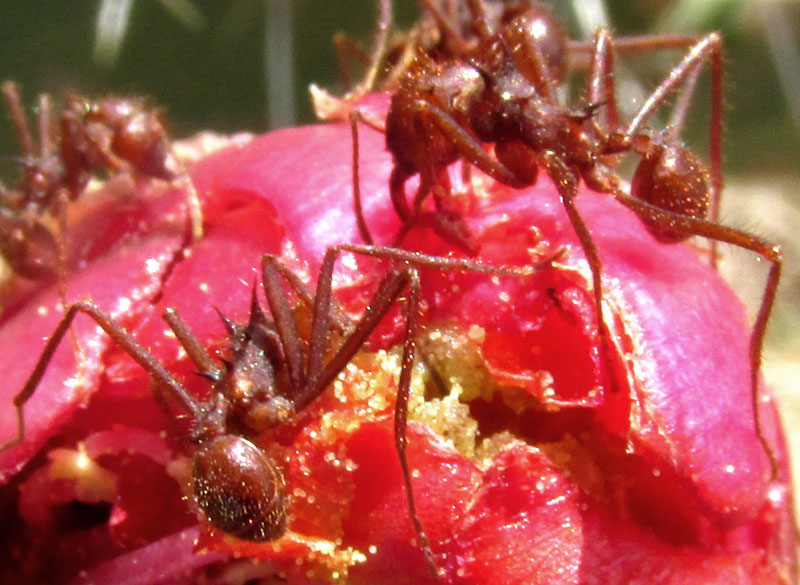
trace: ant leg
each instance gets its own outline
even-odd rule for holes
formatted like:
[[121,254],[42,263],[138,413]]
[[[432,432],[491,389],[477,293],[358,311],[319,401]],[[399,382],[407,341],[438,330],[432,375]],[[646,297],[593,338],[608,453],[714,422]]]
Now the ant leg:
[[433,269],[442,271],[465,272],[501,276],[527,277],[549,268],[563,256],[564,250],[560,249],[549,258],[536,264],[526,265],[486,265],[470,259],[435,256],[386,246],[368,246],[353,244],[341,244],[331,248],[331,250],[345,251],[381,260],[386,260],[422,268]]
[[358,229],[363,241],[367,244],[372,244],[373,240],[364,216],[361,197],[359,170],[359,143],[357,122],[361,119],[359,110],[354,110],[349,115],[352,144],[352,184],[354,211],[356,218]]
[[[178,174],[179,180],[187,194],[187,199],[189,230],[191,234],[191,241],[197,241],[201,239],[204,233],[204,219],[201,202],[193,181],[189,173],[179,161],[173,149],[170,145],[171,156],[179,167]],[[179,252],[183,253],[183,249]]]
[[431,119],[436,126],[457,149],[466,160],[493,179],[510,187],[519,189],[531,186],[530,181],[522,180],[508,168],[489,156],[478,141],[458,124],[454,119],[438,107],[429,102],[422,100],[417,100],[416,105],[421,113],[429,114]]
[[32,157],[36,155],[34,141],[33,137],[30,131],[25,110],[22,105],[20,96],[19,85],[12,81],[6,81],[0,87],[6,102],[10,117],[15,127],[18,138],[20,141],[23,153],[27,157]]
[[429,13],[433,20],[451,54],[464,54],[466,51],[466,44],[462,36],[453,26],[451,22],[442,11],[440,7],[436,5],[430,0],[417,0],[423,10]]
[[610,383],[612,391],[618,391],[612,360],[611,334],[606,325],[603,313],[602,264],[598,251],[593,241],[591,234],[575,204],[574,199],[577,193],[579,178],[555,155],[544,153],[542,161],[547,172],[557,189],[571,224],[577,236],[589,266],[592,278],[592,282],[595,305],[595,311],[603,358],[603,367]]
[[90,317],[127,353],[163,388],[168,390],[193,416],[199,416],[201,410],[197,403],[184,387],[167,371],[165,367],[142,346],[136,340],[130,333],[114,320],[112,316],[101,309],[90,300],[82,300],[69,307],[46,344],[31,375],[20,392],[12,400],[17,413],[18,425],[18,434],[16,438],[0,446],[0,451],[21,443],[24,439],[25,430],[23,406],[33,395],[58,347],[77,313],[82,312]]
[[369,58],[355,43],[349,36],[342,32],[338,32],[333,36],[334,54],[341,78],[342,84],[346,92],[350,92],[353,88],[353,80],[350,68],[347,62],[349,57],[354,58],[358,61],[365,67],[369,67]]
[[[303,408],[317,397],[336,377],[363,345],[399,296],[407,283],[408,271],[393,270],[382,279],[375,294],[367,305],[364,314],[354,329],[334,356],[314,377],[309,376],[309,381],[304,398],[299,404],[299,409]],[[333,260],[338,254],[338,250],[333,251]],[[320,304],[320,308],[324,313],[325,307]]]
[[276,267],[277,259],[272,255],[268,254],[262,257],[262,277],[264,290],[286,358],[291,387],[298,390],[303,387],[306,379],[303,366],[303,353],[296,323],[290,309],[286,293],[280,283],[280,278]]
[[619,117],[616,99],[616,92],[614,80],[614,41],[608,29],[601,28],[596,31],[592,46],[592,51],[588,77],[587,98],[588,105],[601,104],[605,105],[606,119],[606,128],[615,129],[619,126]]
[[695,94],[696,88],[702,68],[702,64],[698,64],[688,75],[684,84],[684,88],[677,97],[667,128],[667,140],[675,141],[679,140],[678,134],[684,128],[689,109]]
[[[410,383],[413,367],[419,296],[419,279],[415,269],[393,270],[382,279],[362,318],[331,360],[320,373],[311,362],[321,364],[327,333],[327,317],[331,300],[332,268],[342,248],[334,247],[327,251],[320,274],[313,320],[313,328],[309,353],[309,381],[295,407],[302,410],[324,390],[351,360],[398,298],[408,284],[410,293],[406,303],[406,328],[401,370],[395,412],[395,444],[399,457],[408,501],[410,517],[421,548],[433,575],[437,575],[441,572],[437,565],[425,531],[417,515],[410,472],[406,452],[407,439],[406,428]],[[316,346],[321,338],[323,346]]]
[[168,324],[174,333],[176,337],[197,369],[202,375],[209,376],[215,379],[221,376],[224,370],[218,367],[217,363],[210,357],[202,343],[201,343],[179,315],[176,309],[169,307],[162,313],[162,317]]
[[407,494],[411,519],[426,560],[433,574],[440,574],[428,538],[417,515],[410,472],[406,456],[406,427],[410,381],[414,357],[419,308],[419,279],[416,268],[394,269],[382,279],[362,318],[327,365],[320,371],[315,364],[320,363],[327,339],[327,319],[331,312],[332,273],[335,262],[342,250],[382,260],[388,260],[421,267],[443,270],[465,271],[499,275],[530,276],[551,265],[561,254],[561,250],[549,260],[536,265],[522,266],[485,266],[470,260],[436,257],[394,248],[344,244],[328,248],[319,274],[309,353],[308,383],[296,405],[301,410],[317,397],[335,378],[363,345],[407,285],[411,288],[406,307],[406,325],[402,363],[395,414],[395,439]]
[[48,94],[44,93],[39,95],[38,100],[38,106],[39,114],[38,118],[39,148],[41,157],[44,159],[54,154],[56,142],[55,137],[57,131],[54,127],[54,121],[52,113],[52,100]]
[[385,57],[387,51],[388,37],[391,30],[393,17],[391,0],[379,0],[379,15],[378,28],[371,57],[371,64],[366,74],[364,79],[357,90],[360,94],[364,94],[373,89],[378,73]]
[[492,37],[492,32],[488,24],[485,5],[483,4],[482,0],[466,0],[467,5],[472,18],[472,26],[474,27],[479,38],[484,41],[489,41]]
[[[59,189],[55,196],[55,214],[58,226],[58,233],[55,239],[57,247],[57,261],[56,265],[57,291],[63,306],[67,307],[67,285],[69,273],[69,258],[66,239],[68,219],[67,219],[69,195],[67,189]],[[77,347],[79,345],[73,333],[72,336],[73,340]]]
[[[514,59],[517,63],[517,68],[524,78],[531,83],[541,97],[549,104],[556,104],[558,100],[557,91],[558,80],[553,78],[553,74],[549,68],[547,59],[542,50],[541,43],[534,39],[533,42],[523,43],[521,49],[526,49],[523,54],[524,59]],[[505,45],[507,41],[504,37],[501,37]],[[514,52],[509,49],[509,54]]]
[[400,462],[406,491],[409,512],[419,544],[432,575],[437,579],[442,573],[437,563],[428,538],[417,512],[413,490],[412,477],[406,453],[407,435],[408,402],[410,394],[410,386],[415,354],[419,312],[420,280],[417,272],[414,268],[405,270],[409,288],[409,293],[406,303],[406,326],[395,410],[394,424],[395,428],[395,445]]
[[[388,38],[391,31],[393,19],[391,0],[379,0],[378,30],[376,34],[373,48],[368,61],[368,68],[361,82],[348,92],[340,101],[346,104],[356,101],[372,90],[379,73],[387,52]],[[349,87],[349,70],[344,65],[344,52],[349,49],[359,60],[367,61],[363,54],[349,39],[337,35],[334,40],[335,51],[340,70],[345,78],[345,82]],[[316,92],[312,88],[312,95]]]
[[[695,35],[685,35],[666,33],[635,35],[617,37],[613,39],[615,51],[620,52],[643,53],[645,52],[684,49],[697,43],[703,37]],[[567,52],[584,60],[593,51],[594,41],[589,42],[578,40],[568,39]]]
[[[285,279],[299,299],[306,307],[313,309],[315,302],[315,294],[297,275],[294,271],[289,268],[272,255],[271,262],[274,257],[274,265],[280,274]],[[331,309],[331,323],[340,334],[346,334],[350,332],[354,326],[351,319],[334,303]]]
[[754,323],[750,341],[751,382],[755,429],[756,435],[769,459],[771,467],[772,479],[776,479],[778,471],[776,455],[763,433],[760,418],[758,379],[761,367],[761,355],[767,326],[776,295],[782,267],[782,252],[779,246],[740,230],[722,225],[706,220],[669,212],[627,195],[621,192],[613,192],[616,198],[640,216],[668,224],[672,229],[726,243],[752,251],[771,263],[760,307]]
[[[318,394],[327,386],[362,345],[390,306],[378,305],[378,300],[391,295],[387,292],[377,294],[368,305],[367,313],[349,334],[348,339],[333,360],[323,370],[322,359],[327,341],[329,320],[335,313],[332,309],[332,276],[335,263],[342,251],[346,251],[382,260],[390,260],[425,268],[508,276],[529,276],[549,267],[561,255],[561,251],[546,261],[535,265],[523,266],[486,266],[467,259],[445,258],[410,252],[396,248],[343,244],[328,248],[320,270],[314,307],[308,355],[307,390]],[[264,258],[265,263],[280,266],[279,261],[272,255]],[[392,290],[390,284],[382,284],[378,290]],[[316,398],[315,393],[308,401]],[[352,354],[345,349],[352,348]],[[336,363],[338,357],[341,363]]]
[[406,224],[411,217],[411,212],[406,199],[405,188],[405,183],[411,176],[397,165],[395,165],[390,175],[389,183],[390,191],[390,197],[395,211],[400,218]]

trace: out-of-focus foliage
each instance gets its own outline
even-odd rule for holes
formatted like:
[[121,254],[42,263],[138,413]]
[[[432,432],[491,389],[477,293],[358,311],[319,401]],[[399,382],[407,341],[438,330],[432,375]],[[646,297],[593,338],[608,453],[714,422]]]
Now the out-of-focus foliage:
[[[134,0],[100,0],[72,3],[55,0],[31,0],[5,8],[0,19],[0,54],[4,55],[0,78],[20,80],[29,104],[40,90],[61,93],[76,91],[91,95],[114,93],[136,93],[148,96],[167,110],[175,135],[186,135],[199,128],[264,130],[270,122],[268,96],[273,100],[272,113],[296,111],[298,122],[313,120],[306,89],[310,81],[335,88],[338,77],[331,39],[335,31],[344,30],[363,46],[369,46],[377,13],[375,0],[330,1],[326,0],[163,0],[157,3]],[[580,21],[574,13],[592,6],[604,9],[616,34],[638,34],[666,29],[697,33],[721,29],[725,39],[727,101],[726,122],[726,168],[729,173],[793,172],[800,162],[800,132],[794,124],[786,101],[798,98],[786,94],[777,70],[800,70],[796,63],[777,63],[770,49],[770,35],[776,35],[776,23],[783,23],[791,31],[800,30],[800,2],[729,0],[724,2],[647,0],[579,1],[556,0],[556,9],[565,16],[573,35],[579,35]],[[272,83],[268,93],[266,80],[282,74],[266,71],[267,52],[280,62],[276,50],[293,55],[289,93]],[[412,21],[415,9],[413,0],[395,0],[396,19],[400,27]],[[0,125],[0,153],[17,153],[17,146],[9,123]],[[703,142],[706,124],[692,124],[699,149]],[[8,178],[13,170],[7,156],[0,165],[0,176]],[[666,65],[661,61],[646,83],[655,83]],[[800,51],[800,39],[789,37],[796,51]],[[97,26],[104,9],[106,13],[105,24]],[[701,120],[705,115],[701,110],[694,114]]]

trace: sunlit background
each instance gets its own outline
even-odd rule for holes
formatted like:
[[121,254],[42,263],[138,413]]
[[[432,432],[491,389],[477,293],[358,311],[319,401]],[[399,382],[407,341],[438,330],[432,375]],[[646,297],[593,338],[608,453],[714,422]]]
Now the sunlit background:
[[[32,104],[37,93],[47,91],[58,97],[70,92],[99,96],[112,93],[143,95],[166,110],[172,135],[181,138],[204,128],[225,132],[246,130],[258,132],[280,126],[314,122],[306,87],[312,81],[335,92],[340,79],[331,43],[334,32],[343,31],[367,50],[376,27],[376,0],[81,0],[28,0],[20,2],[5,1],[0,9],[0,78],[20,81],[26,103]],[[800,2],[791,0],[557,0],[552,3],[574,38],[589,38],[595,26],[610,26],[617,36],[667,31],[697,34],[720,29],[725,42],[725,174],[727,186],[723,199],[723,221],[784,245],[786,263],[776,314],[771,326],[765,358],[765,372],[779,394],[790,433],[800,440],[800,303],[800,178]],[[749,252],[731,251],[722,268],[751,307],[758,304],[766,270]],[[706,153],[708,131],[707,88],[701,84],[684,138],[701,153]],[[680,56],[647,55],[632,62],[630,79],[650,88]],[[0,178],[13,185],[19,149],[11,124],[0,116]],[[413,0],[395,0],[395,24],[400,28],[413,22],[416,8]],[[636,99],[636,83],[627,85],[621,101]]]

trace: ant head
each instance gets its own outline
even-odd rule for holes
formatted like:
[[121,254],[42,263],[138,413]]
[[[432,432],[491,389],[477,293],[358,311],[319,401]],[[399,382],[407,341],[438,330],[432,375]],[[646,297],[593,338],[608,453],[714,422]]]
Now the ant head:
[[287,499],[282,475],[271,459],[250,441],[234,435],[223,435],[204,442],[195,454],[193,461],[193,488],[196,501],[210,523],[217,529],[242,539],[259,542],[269,541],[279,537],[286,531],[287,515]]

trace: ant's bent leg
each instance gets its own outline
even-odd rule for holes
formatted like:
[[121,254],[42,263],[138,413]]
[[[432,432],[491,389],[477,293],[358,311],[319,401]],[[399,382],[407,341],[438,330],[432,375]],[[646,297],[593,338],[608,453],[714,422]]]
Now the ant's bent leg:
[[403,271],[394,270],[385,276],[379,284],[378,289],[367,305],[364,314],[325,367],[321,367],[327,341],[327,316],[330,312],[331,296],[331,276],[334,263],[340,252],[340,248],[333,247],[328,250],[320,273],[318,289],[312,322],[312,333],[309,345],[308,374],[302,397],[298,398],[298,409],[302,409],[319,395],[335,378],[363,345],[405,287],[407,279]]
[[19,86],[16,82],[10,81],[4,81],[0,87],[3,95],[6,102],[10,117],[13,123],[25,157],[34,157],[43,153],[36,153],[33,136],[29,127],[25,109],[22,105],[20,94]]
[[363,67],[369,67],[369,58],[363,50],[345,33],[341,32],[334,33],[333,41],[334,55],[342,87],[347,93],[353,89],[353,76],[350,65],[348,63],[351,59],[359,62]]
[[614,42],[610,32],[606,29],[600,28],[595,33],[592,45],[592,50],[588,76],[587,101],[588,105],[603,104],[605,111],[605,124],[608,129],[615,130],[619,123],[619,117],[616,96],[614,72]]
[[543,161],[545,168],[557,189],[572,226],[579,240],[591,272],[596,317],[601,345],[601,352],[603,356],[603,369],[612,391],[618,390],[613,364],[610,334],[603,315],[602,263],[590,232],[575,205],[574,198],[577,192],[579,178],[573,171],[569,169],[555,156],[544,154]]
[[524,188],[532,185],[529,181],[523,180],[509,169],[489,156],[480,143],[457,123],[452,117],[436,106],[423,100],[419,100],[415,103],[419,111],[423,111],[429,114],[433,122],[437,127],[452,143],[466,160],[495,180],[513,188]]
[[191,234],[191,241],[195,242],[200,240],[204,233],[204,219],[201,202],[193,181],[188,172],[182,167],[179,175],[182,185],[186,192],[187,196],[188,218],[189,230]]
[[[274,265],[278,272],[289,285],[300,301],[304,305],[309,309],[313,309],[315,302],[315,294],[300,278],[296,273],[284,264],[275,256],[266,253],[265,258]],[[332,303],[330,316],[331,324],[339,334],[345,335],[352,331],[354,326],[352,321],[341,309],[337,303]]]
[[564,254],[564,249],[559,249],[549,258],[536,264],[526,265],[487,265],[471,259],[436,256],[385,246],[367,246],[355,244],[341,244],[329,249],[329,254],[332,250],[349,252],[386,261],[391,261],[418,267],[446,271],[475,273],[502,276],[513,276],[522,277],[531,276],[544,270],[552,268],[553,263],[559,260]]
[[35,366],[31,375],[20,392],[14,397],[13,402],[18,417],[18,434],[16,438],[0,446],[0,451],[18,444],[24,440],[25,429],[23,407],[33,395],[41,380],[54,354],[68,330],[76,314],[80,312],[87,314],[127,353],[154,378],[157,384],[168,390],[195,416],[200,414],[198,405],[185,389],[166,369],[163,365],[135,340],[135,338],[109,315],[91,301],[85,299],[70,306],[50,337]]
[[[410,472],[406,454],[406,428],[411,377],[413,366],[419,306],[419,276],[414,268],[393,270],[382,279],[374,296],[367,305],[364,315],[353,331],[319,375],[311,376],[304,396],[299,398],[298,409],[302,409],[319,395],[345,367],[361,347],[408,285],[410,291],[406,305],[406,329],[404,339],[402,363],[395,413],[395,440],[407,494],[411,520],[421,548],[433,575],[440,575],[429,541],[416,511]],[[327,304],[330,298],[329,291],[320,292],[319,288],[329,289],[330,276],[333,265],[340,252],[339,248],[331,248],[327,253],[320,276],[317,299],[323,299],[315,308],[314,322],[317,322],[317,313],[326,314],[329,310]],[[322,354],[324,347],[315,352]],[[309,364],[313,357],[310,349]]]
[[297,330],[297,326],[291,311],[286,293],[281,285],[279,274],[276,268],[277,259],[271,255],[265,255],[262,259],[262,274],[263,286],[279,338],[285,354],[291,386],[293,388],[301,388],[305,380],[302,344]]
[[782,252],[779,246],[740,230],[705,220],[669,212],[622,193],[615,193],[615,197],[641,217],[669,224],[670,229],[726,243],[749,250],[759,255],[771,263],[760,307],[756,317],[750,341],[751,387],[755,429],[756,435],[769,459],[773,481],[777,478],[778,468],[776,455],[763,433],[760,417],[758,382],[761,365],[761,357],[766,330],[776,295],[782,267]]
[[360,97],[373,89],[387,53],[389,36],[391,32],[393,20],[393,6],[391,0],[379,0],[379,14],[378,27],[370,57],[370,62],[369,67],[362,81],[356,89],[356,97]]
[[406,303],[406,327],[395,411],[395,444],[401,466],[407,497],[410,517],[421,548],[433,577],[440,577],[442,572],[437,563],[428,538],[417,512],[413,490],[412,477],[406,453],[407,437],[408,404],[416,345],[419,311],[420,282],[418,272],[414,269],[409,269],[406,273],[408,278],[409,294]]
[[162,314],[162,318],[166,321],[200,374],[214,378],[220,377],[225,370],[218,367],[216,362],[211,358],[203,345],[181,318],[176,309],[169,307]]
[[360,184],[359,167],[359,151],[358,122],[361,118],[359,110],[356,110],[350,113],[349,118],[351,132],[352,148],[352,185],[354,212],[356,219],[358,229],[363,241],[367,244],[372,244],[373,240],[365,219],[363,212]]
[[389,179],[390,196],[394,209],[398,216],[404,223],[408,223],[411,218],[412,214],[406,199],[405,188],[405,183],[412,176],[395,164]]

